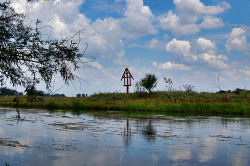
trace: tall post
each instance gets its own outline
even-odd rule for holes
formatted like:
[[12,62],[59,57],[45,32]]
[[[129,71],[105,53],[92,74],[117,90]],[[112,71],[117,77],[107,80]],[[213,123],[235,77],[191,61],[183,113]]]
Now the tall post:
[[127,93],[129,93],[129,81],[128,83],[129,79],[128,72],[126,72],[126,77],[127,85],[126,83],[127,87]]

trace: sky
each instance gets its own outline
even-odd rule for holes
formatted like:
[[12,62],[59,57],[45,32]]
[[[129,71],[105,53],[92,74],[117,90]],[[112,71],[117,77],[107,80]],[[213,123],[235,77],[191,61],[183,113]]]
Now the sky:
[[[121,92],[125,94],[126,90],[121,79],[124,69],[128,68],[133,76],[132,85],[129,92],[134,92],[134,84],[142,79],[146,73],[155,74],[158,79],[157,87],[153,90],[167,90],[167,85],[164,81],[164,77],[173,79],[173,88],[177,90],[184,90],[183,85],[193,85],[195,91],[199,91],[214,92],[220,89],[225,90],[233,90],[237,88],[250,89],[250,44],[249,40],[250,36],[250,0],[244,0],[129,0],[42,0],[29,3],[25,0],[12,0],[12,5],[17,11],[26,13],[30,24],[34,23],[37,18],[47,25],[54,27],[45,32],[52,38],[59,38],[62,36],[69,36],[81,31],[82,43],[80,47],[81,52],[88,46],[82,60],[86,64],[80,64],[80,69],[74,73],[85,81],[76,80],[67,85],[57,76],[53,81],[51,91],[55,93],[63,93],[69,96],[74,96],[79,93],[89,95],[102,92]],[[37,88],[46,91],[44,83]]]

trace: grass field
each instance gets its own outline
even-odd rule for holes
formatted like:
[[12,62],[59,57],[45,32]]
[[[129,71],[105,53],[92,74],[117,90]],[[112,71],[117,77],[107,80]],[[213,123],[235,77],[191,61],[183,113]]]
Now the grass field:
[[[177,91],[173,92],[155,92],[150,94],[146,93],[132,93],[128,94],[122,93],[105,93],[95,94],[86,98],[68,97],[41,97],[44,99],[40,101],[31,102],[27,102],[27,96],[20,96],[19,107],[24,108],[34,108],[53,109],[84,110],[103,110],[126,111],[145,111],[156,112],[181,113],[197,115],[206,114],[213,115],[220,114],[225,115],[229,114],[242,115],[250,115],[250,91],[241,91],[238,93],[233,92],[227,93],[210,93],[204,92],[200,93],[196,92],[190,92]],[[14,96],[5,96],[0,98],[0,106],[9,106],[14,107],[15,103],[13,102]]]

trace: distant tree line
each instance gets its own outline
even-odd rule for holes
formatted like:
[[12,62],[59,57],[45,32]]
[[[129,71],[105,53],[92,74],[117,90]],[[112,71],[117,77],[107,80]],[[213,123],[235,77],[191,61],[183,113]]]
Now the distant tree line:
[[2,87],[4,88],[0,88],[0,96],[12,96],[19,95],[23,95],[23,93],[21,92],[17,92],[16,90],[5,88],[7,87]]
[[[3,87],[1,88],[0,89],[0,96],[8,96],[25,95],[21,92],[19,92],[15,90],[4,87]],[[38,96],[43,96],[58,97],[66,97],[65,94],[57,94],[59,93],[53,94],[46,93],[44,92],[39,90],[35,90],[33,93],[32,91],[33,95]],[[26,90],[26,95],[30,95],[29,93],[31,92],[27,91]]]
[[236,88],[236,89],[232,91],[230,90],[221,90],[216,93],[231,93],[240,94],[240,93],[248,90],[244,89]]
[[76,97],[88,97],[88,95],[86,94],[77,94]]
[[44,96],[57,97],[66,97],[65,94],[56,94],[58,93],[54,94],[51,94],[45,93]]
[[[43,92],[43,91],[36,90],[32,93],[34,93],[34,95],[39,96],[54,97],[66,97],[65,94],[61,94],[55,93],[57,94],[51,94]],[[29,95],[28,93],[27,95]]]

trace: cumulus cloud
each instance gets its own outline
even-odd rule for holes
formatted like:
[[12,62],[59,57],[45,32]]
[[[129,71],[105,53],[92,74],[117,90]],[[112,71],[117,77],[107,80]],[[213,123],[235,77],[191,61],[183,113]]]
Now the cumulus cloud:
[[221,18],[219,18],[212,16],[206,16],[200,25],[201,28],[208,29],[212,29],[222,27],[224,26],[224,24]]
[[123,42],[121,39],[121,34],[119,33],[120,27],[118,21],[112,18],[108,18],[103,20],[99,19],[94,22],[91,26],[91,29],[85,30],[87,31],[86,36],[86,42],[87,40],[89,46],[87,52],[87,53],[96,57],[107,58],[122,58],[124,55],[124,47]]
[[178,64],[174,62],[168,62],[161,64],[157,65],[159,64],[157,62],[153,62],[152,65],[157,68],[165,70],[177,70],[190,71],[191,69],[192,68],[183,64]]
[[143,1],[144,0],[126,0],[127,4],[127,8],[124,14],[125,17],[124,18],[120,20],[122,31],[123,33],[124,31],[124,37],[131,38],[135,38],[141,35],[148,34],[154,34],[157,32],[153,26],[152,23],[154,17],[149,7],[148,6],[144,6]]
[[237,50],[243,52],[247,50],[248,46],[247,39],[245,33],[246,31],[244,29],[240,28],[233,28],[231,33],[227,36],[227,41],[225,47],[228,52],[233,50]]
[[218,55],[217,57],[216,53],[217,49],[215,43],[212,42],[212,41],[205,38],[198,38],[195,44],[196,44],[197,51],[198,51],[200,55],[199,56],[199,62],[204,63],[209,67],[214,69],[218,69],[223,70],[230,68],[229,67],[224,61],[228,60],[227,56],[223,55]]
[[177,40],[174,38],[173,40],[168,43],[167,42],[166,49],[166,50],[173,53],[179,57],[181,58],[185,58],[182,60],[187,61],[195,61],[197,60],[197,56],[191,54],[190,52],[191,46],[189,42],[190,41],[181,40]]
[[203,52],[213,54],[216,52],[216,48],[215,44],[211,41],[207,39],[203,38],[199,38],[198,40],[197,38],[196,45],[199,51],[205,53]]
[[[178,40],[174,39],[167,43],[166,46],[166,51],[173,53],[179,62],[180,61],[185,64],[184,65],[168,62],[163,64],[159,64],[159,65],[154,63],[153,66],[163,69],[174,69],[178,68],[184,70],[188,70],[192,69],[188,66],[184,66],[187,65],[188,63],[188,65],[192,64],[193,65],[204,64],[209,67],[215,69],[226,69],[230,67],[224,62],[229,59],[224,55],[216,55],[216,51],[217,51],[216,45],[212,41],[205,38],[199,38],[193,43],[195,49],[191,49],[192,47],[190,42],[185,40]],[[200,55],[198,56],[194,54],[194,50],[196,50],[196,54]]]
[[227,69],[229,66],[223,61],[228,59],[227,58],[224,54],[224,56],[222,55],[217,56],[212,54],[206,53],[204,53],[200,55],[199,58],[208,64],[211,68],[222,69]]
[[181,11],[190,15],[207,14],[214,14],[212,15],[218,14],[223,12],[227,9],[231,7],[230,6],[228,3],[224,2],[221,3],[216,6],[206,6],[199,0],[174,0],[174,4],[175,4],[177,9],[180,11]]
[[174,38],[173,40],[168,43],[167,42],[166,49],[167,51],[175,53],[181,55],[188,56],[190,53],[191,46],[189,42],[190,41],[184,41],[186,40],[180,41],[182,40],[177,40]]
[[87,40],[89,44],[89,48],[88,51],[90,54],[104,58],[105,57],[113,58],[114,65],[126,65],[128,64],[123,58],[125,52],[124,49],[123,38],[127,38],[127,39],[139,37],[143,35],[157,33],[152,24],[153,19],[153,15],[151,11],[148,6],[144,6],[143,1],[141,0],[126,0],[127,4],[127,7],[124,13],[124,18],[115,19],[110,17],[109,18],[101,19],[96,20],[90,27]]
[[173,34],[180,35],[192,35],[197,33],[201,30],[200,29],[196,24],[192,23],[182,23],[181,17],[173,13],[174,12],[170,10],[166,15],[163,15],[159,17],[159,21],[161,28],[165,29],[163,30],[168,30],[172,31]]
[[[164,30],[168,30],[172,31],[173,34],[178,35],[191,35],[195,34],[199,32],[201,28],[209,29],[216,28],[224,26],[223,20],[215,16],[225,11],[225,10],[230,8],[230,5],[228,3],[224,2],[221,3],[216,6],[206,6],[199,0],[174,0],[174,3],[178,12],[175,13],[171,10],[166,14],[159,17],[159,21],[160,25]],[[201,24],[198,23],[201,21]]]

